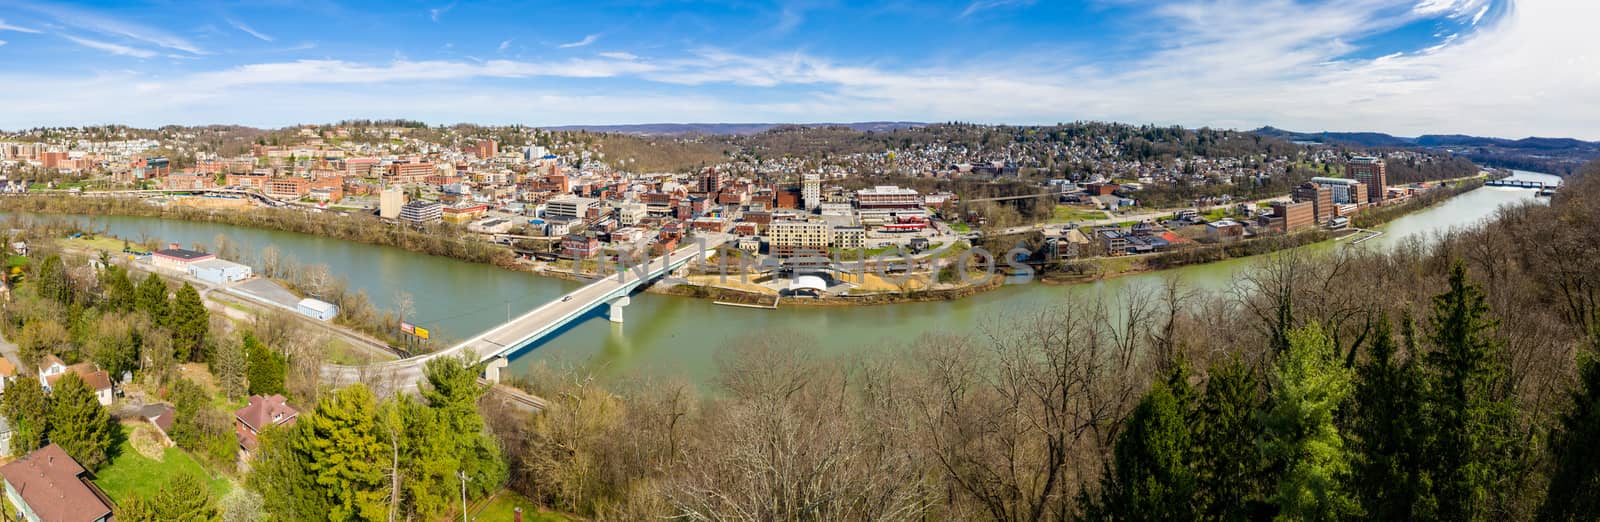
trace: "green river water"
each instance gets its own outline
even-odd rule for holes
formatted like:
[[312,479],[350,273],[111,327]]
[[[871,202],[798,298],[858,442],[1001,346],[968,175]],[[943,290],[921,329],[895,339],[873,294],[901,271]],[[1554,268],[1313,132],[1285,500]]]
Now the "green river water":
[[[987,322],[1005,321],[1006,315],[1109,296],[1131,288],[1154,288],[1170,275],[1177,275],[1188,286],[1205,289],[1226,289],[1254,260],[1239,259],[1077,285],[1016,284],[960,300],[861,307],[821,307],[781,306],[777,311],[718,306],[707,300],[648,294],[634,295],[623,325],[606,321],[603,307],[555,336],[513,356],[510,369],[515,374],[537,361],[584,367],[604,378],[631,376],[678,376],[700,383],[716,372],[715,354],[729,339],[749,333],[773,331],[799,332],[817,338],[821,353],[841,353],[903,343],[929,332],[967,332]],[[365,290],[376,307],[390,310],[400,290],[412,294],[415,322],[448,339],[464,339],[575,289],[580,284],[392,248],[346,242],[322,237],[216,224],[120,216],[51,216],[81,220],[104,232],[127,239],[158,238],[165,242],[214,244],[216,235],[225,234],[245,252],[257,252],[269,244],[301,264],[327,264],[333,272],[348,279],[351,288]],[[1381,228],[1386,234],[1361,244],[1360,248],[1385,248],[1411,237],[1478,223],[1502,205],[1534,199],[1533,190],[1484,187],[1394,221]],[[1558,183],[1554,176],[1519,171],[1517,178]],[[1327,250],[1336,246],[1325,243],[1305,248]]]

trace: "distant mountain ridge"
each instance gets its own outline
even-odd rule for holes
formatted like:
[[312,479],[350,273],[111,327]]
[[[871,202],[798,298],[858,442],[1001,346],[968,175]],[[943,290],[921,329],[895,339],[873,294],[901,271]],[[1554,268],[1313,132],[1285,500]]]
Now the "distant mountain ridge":
[[542,127],[548,130],[557,131],[581,131],[644,135],[684,135],[688,134],[731,135],[758,134],[774,128],[792,126],[815,127],[844,127],[863,132],[879,132],[928,125],[920,122],[897,122],[879,121],[875,122],[834,123],[664,123],[608,125],[573,125]]
[[1297,132],[1268,126],[1250,132],[1255,134],[1287,140],[1359,147],[1416,147],[1445,150],[1487,166],[1534,170],[1556,174],[1568,173],[1587,161],[1600,159],[1600,143],[1567,138],[1529,137],[1515,140],[1511,139],[1462,135],[1424,135],[1412,138],[1373,132]]

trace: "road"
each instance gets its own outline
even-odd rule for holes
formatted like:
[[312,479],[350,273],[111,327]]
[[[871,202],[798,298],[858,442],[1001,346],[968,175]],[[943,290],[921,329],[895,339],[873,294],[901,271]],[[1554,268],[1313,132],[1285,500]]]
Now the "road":
[[[613,274],[589,284],[470,339],[440,351],[399,360],[380,362],[362,366],[325,364],[322,369],[323,381],[337,386],[357,382],[373,382],[413,388],[422,379],[425,364],[434,358],[460,356],[471,353],[475,362],[483,362],[498,356],[508,348],[526,344],[529,338],[570,317],[578,316],[597,306],[605,306],[604,300],[617,291],[639,281],[638,275],[631,270],[620,276]],[[674,260],[683,259],[699,253],[700,245],[691,245],[677,250],[669,256]],[[706,240],[708,252],[727,240],[722,236]],[[661,266],[661,258],[651,259],[650,272]]]
[[[1172,215],[1181,210],[1194,209],[1201,214],[1214,210],[1232,208],[1242,203],[1255,207],[1262,203],[1281,202],[1287,202],[1292,201],[1292,197],[1287,195],[1277,197],[1248,201],[1198,207],[1185,207],[1132,214],[1114,215],[1108,219],[1076,221],[1074,223],[1077,227],[1111,225],[1133,221],[1155,220],[1163,217]],[[1008,228],[997,230],[996,234],[1001,236],[1027,233],[1047,228],[1048,224],[1033,224]],[[975,231],[968,236],[975,238],[983,236],[982,232]]]

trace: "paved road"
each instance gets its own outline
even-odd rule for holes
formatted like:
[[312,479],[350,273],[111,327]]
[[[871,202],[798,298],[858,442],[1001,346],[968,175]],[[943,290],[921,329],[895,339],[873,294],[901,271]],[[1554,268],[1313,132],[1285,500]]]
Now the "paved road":
[[[601,301],[619,289],[638,282],[637,274],[629,270],[620,278],[614,274],[594,282],[459,344],[439,351],[396,361],[379,362],[364,366],[354,366],[327,364],[322,367],[322,381],[337,385],[375,381],[379,384],[413,387],[422,379],[425,365],[432,358],[463,355],[470,351],[479,363],[497,356],[508,347],[525,344],[529,337],[567,317],[581,314],[596,306],[606,306]],[[684,259],[699,252],[698,244],[676,250],[670,257],[674,260]],[[726,240],[720,237],[707,239],[707,251],[711,250]],[[658,258],[651,260],[650,271],[654,272],[662,261]]]
[[[1180,210],[1193,209],[1202,214],[1212,210],[1232,208],[1242,203],[1255,207],[1261,203],[1282,202],[1292,201],[1292,196],[1285,195],[1277,197],[1255,200],[1244,202],[1236,201],[1231,203],[1198,207],[1186,207],[1119,215],[1114,214],[1111,218],[1095,220],[1074,221],[1077,227],[1110,225],[1132,221],[1154,220],[1166,216],[1172,215]],[[1007,235],[1020,234],[1043,229],[1051,225],[1041,224],[1035,224],[1007,228],[997,231],[997,235]],[[982,237],[982,232],[974,231],[971,237]]]

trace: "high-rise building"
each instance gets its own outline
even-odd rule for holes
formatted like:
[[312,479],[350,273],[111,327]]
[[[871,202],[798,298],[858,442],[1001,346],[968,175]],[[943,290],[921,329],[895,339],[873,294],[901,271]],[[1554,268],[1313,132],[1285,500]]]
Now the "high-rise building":
[[1302,201],[1292,203],[1276,202],[1272,203],[1272,215],[1269,222],[1269,226],[1280,232],[1291,232],[1315,225],[1315,216],[1312,201]]
[[816,209],[822,203],[821,192],[821,181],[819,176],[815,174],[806,174],[803,179],[802,190],[802,202],[806,210]]
[[397,219],[400,215],[402,206],[405,204],[405,196],[402,190],[397,187],[393,187],[384,190],[380,196],[379,214],[381,218],[390,219]]
[[486,159],[494,157],[497,153],[497,143],[493,140],[481,140],[476,145],[475,154],[481,159]]
[[832,228],[825,222],[774,222],[769,225],[767,230],[771,254],[781,258],[800,256],[825,256],[832,239]]
[[1334,196],[1332,187],[1314,182],[1308,182],[1294,189],[1293,198],[1296,202],[1312,202],[1314,218],[1316,223],[1324,223],[1334,217]]
[[403,205],[397,219],[417,224],[436,223],[442,220],[443,205],[437,202],[419,201],[410,202]]
[[1387,182],[1386,165],[1383,160],[1371,157],[1355,157],[1347,162],[1347,169],[1348,177],[1362,183],[1367,186],[1367,198],[1369,202],[1380,203],[1386,198]]
[[722,175],[714,168],[709,168],[702,175],[699,188],[701,192],[710,193],[714,193],[720,190],[723,182]]

